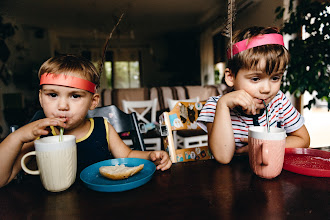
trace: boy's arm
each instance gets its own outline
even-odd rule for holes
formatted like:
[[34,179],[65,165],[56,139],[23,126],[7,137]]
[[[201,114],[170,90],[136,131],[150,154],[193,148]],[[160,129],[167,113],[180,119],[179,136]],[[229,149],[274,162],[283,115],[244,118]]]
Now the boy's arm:
[[168,154],[164,151],[143,151],[133,150],[126,145],[122,140],[118,134],[110,123],[108,123],[109,131],[108,135],[109,139],[109,149],[115,158],[139,158],[154,161],[157,165],[157,169],[165,170],[170,168],[172,163],[171,162]]
[[234,154],[235,150],[235,143],[230,114],[230,108],[223,106],[218,102],[214,119],[214,123],[207,123],[208,137],[208,143],[211,151],[216,160],[222,164],[226,164],[230,162]]
[[308,148],[310,144],[310,136],[304,124],[302,127],[295,131],[291,133],[289,133],[286,139],[286,148]]
[[65,127],[64,120],[66,119],[54,119],[46,118],[48,119],[43,119],[33,122],[22,127],[7,136],[0,144],[0,187],[2,187],[10,182],[17,174],[21,169],[21,158],[28,152],[34,150],[34,145],[32,141],[42,135],[47,135],[48,133],[45,127],[54,126],[58,126]]
[[12,133],[0,144],[0,187],[2,187],[6,185],[13,180],[18,173],[21,169],[21,158],[28,152],[33,150],[33,142],[23,144],[17,136]]
[[226,164],[230,162],[235,152],[235,142],[231,119],[230,114],[230,110],[238,106],[242,108],[246,114],[251,114],[255,115],[258,107],[260,109],[265,107],[261,104],[255,103],[253,98],[244,90],[239,90],[230,92],[224,95],[218,100],[213,124],[212,126],[209,125],[210,129],[208,128],[209,141],[209,145],[212,152],[216,160],[221,163]]
[[132,150],[127,157],[132,158],[139,158],[149,160],[151,161],[156,165],[156,169],[164,171],[170,168],[172,164],[172,162],[167,152],[160,150],[162,151],[144,151]]

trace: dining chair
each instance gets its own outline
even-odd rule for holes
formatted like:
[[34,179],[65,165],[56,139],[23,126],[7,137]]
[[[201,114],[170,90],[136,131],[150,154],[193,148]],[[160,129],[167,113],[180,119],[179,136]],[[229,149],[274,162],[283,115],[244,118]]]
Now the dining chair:
[[178,101],[179,102],[199,102],[200,100],[198,95],[197,97],[188,99],[183,99],[177,100],[169,98],[167,99],[168,105],[170,111],[174,108]]
[[[128,113],[132,113],[135,112],[137,116],[137,118],[139,122],[140,127],[148,127],[153,128],[142,133],[144,141],[147,150],[161,150],[161,137],[158,130],[157,129],[156,112],[158,100],[157,98],[153,99],[154,100],[134,101],[122,100],[122,104],[124,112]],[[132,144],[130,140],[124,140],[124,142],[128,145]]]
[[88,118],[95,117],[105,117],[114,128],[118,134],[121,134],[129,132],[129,137],[132,143],[130,146],[133,149],[144,151],[146,150],[145,145],[142,134],[141,133],[138,124],[137,116],[135,112],[128,114],[122,111],[114,105],[110,105],[108,106],[98,107],[93,110],[89,110],[87,116]]
[[164,112],[159,118],[160,129],[163,140],[164,145],[164,149],[168,152],[173,163],[191,161],[212,159],[213,157],[208,147],[208,143],[203,143],[196,146],[191,147],[187,148],[185,147],[180,149],[175,147],[174,140],[173,131],[191,131],[202,130],[196,123],[199,113],[205,103],[206,102],[177,102],[173,109],[169,112]]
[[38,109],[40,110],[37,110],[33,116],[29,121],[29,123],[30,123],[37,120],[42,119],[46,117],[42,109]]
[[[174,144],[176,149],[179,148],[189,148],[203,146],[207,145],[208,140],[208,136],[206,132],[201,129],[200,129],[192,130],[174,130],[173,132]],[[180,100],[167,99],[169,108],[170,112],[178,102],[193,102],[197,103],[199,102],[199,98],[198,96],[190,99]]]

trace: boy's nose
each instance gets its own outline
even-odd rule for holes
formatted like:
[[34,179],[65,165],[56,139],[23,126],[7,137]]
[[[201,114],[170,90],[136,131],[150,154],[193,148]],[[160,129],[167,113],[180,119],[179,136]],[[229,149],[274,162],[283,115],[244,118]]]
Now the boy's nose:
[[271,85],[269,81],[265,81],[261,86],[260,89],[260,93],[269,93],[271,90]]
[[60,100],[59,98],[58,109],[63,111],[64,109],[64,111],[69,109],[69,105],[67,100],[65,98],[61,98]]

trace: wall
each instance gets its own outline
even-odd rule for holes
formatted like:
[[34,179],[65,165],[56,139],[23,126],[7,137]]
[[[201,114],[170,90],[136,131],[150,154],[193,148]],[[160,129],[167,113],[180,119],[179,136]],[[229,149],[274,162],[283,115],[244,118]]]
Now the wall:
[[[248,0],[246,1],[237,1],[236,8],[237,6],[236,14],[236,18],[233,27],[233,31],[246,28],[252,26],[279,26],[283,23],[280,20],[276,21],[275,18],[275,10],[278,6],[283,5],[283,0]],[[201,52],[201,67],[200,72],[201,81],[202,85],[214,84],[214,66],[213,45],[212,41],[214,36],[221,33],[225,30],[225,26],[226,18],[221,17],[211,22],[209,26],[205,27],[201,34],[200,38]],[[219,53],[214,53],[216,54],[226,56],[226,51],[224,50]],[[249,2],[255,2],[247,7],[242,6]],[[223,48],[227,48],[227,45],[223,45]]]
[[5,121],[3,112],[4,108],[3,98],[3,94],[12,93],[19,93],[23,96],[25,111],[21,114],[25,114],[20,118],[26,118],[27,121],[33,114],[35,109],[39,107],[38,98],[38,82],[37,73],[40,66],[44,61],[50,57],[50,47],[48,31],[43,29],[27,26],[18,26],[18,28],[14,36],[6,40],[6,43],[10,49],[11,53],[6,65],[10,74],[7,82],[6,83],[0,80],[0,124],[4,131],[0,135],[1,138],[7,135],[9,131],[9,126]]
[[[146,41],[134,39],[119,39],[114,35],[109,44],[109,50],[114,50],[122,48],[135,48],[140,51],[142,59],[141,66],[142,70],[141,81],[143,87],[169,86],[190,85],[200,85],[200,65],[198,32],[187,31],[180,33],[173,33],[155,38],[151,40]],[[93,57],[93,61],[100,60],[100,55],[102,51],[105,40],[101,39],[94,40],[70,38],[71,37],[59,37],[60,47],[57,47],[58,52],[65,53],[79,53],[84,50],[100,51],[97,57]]]
[[258,2],[250,7],[249,10],[239,12],[236,17],[235,28],[236,29],[242,29],[251,26],[279,26],[283,23],[282,22],[281,20],[276,21],[275,18],[275,9],[279,6],[283,5],[283,0],[259,0]]
[[192,32],[186,32],[184,33],[174,33],[163,37],[159,40],[151,42],[150,47],[153,52],[147,51],[143,54],[143,78],[145,87],[168,86],[193,85],[200,85],[200,65],[198,33]]
[[[212,79],[205,83],[201,81],[208,79],[201,76],[201,69],[206,68],[213,78],[213,62],[208,62],[206,67],[201,68],[199,35],[201,33],[189,31],[185,31],[180,33],[174,33],[163,36],[153,40],[143,41],[139,41],[127,38],[117,40],[112,38],[111,47],[135,47],[140,49],[143,58],[142,67],[142,83],[144,87],[164,86],[187,85],[212,84]],[[3,128],[8,128],[4,122],[2,112],[3,108],[2,97],[2,93],[9,93],[20,92],[24,94],[27,106],[38,105],[37,95],[38,81],[36,74],[42,62],[52,56],[55,51],[63,53],[78,53],[83,50],[91,50],[93,54],[101,54],[105,39],[100,38],[78,39],[70,37],[59,37],[59,34],[51,30],[46,30],[35,27],[24,27],[19,27],[19,32],[11,43],[12,55],[8,64],[9,69],[13,71],[13,78],[9,85],[5,85],[0,81],[0,123]],[[277,25],[282,22],[276,21],[274,12],[277,6],[282,5],[282,0],[261,0],[247,11],[239,12],[236,18],[235,27],[236,29],[254,25],[260,25],[264,26]],[[15,50],[16,45],[21,46],[19,51]],[[210,60],[213,56],[208,56]],[[5,131],[1,135],[2,138]]]

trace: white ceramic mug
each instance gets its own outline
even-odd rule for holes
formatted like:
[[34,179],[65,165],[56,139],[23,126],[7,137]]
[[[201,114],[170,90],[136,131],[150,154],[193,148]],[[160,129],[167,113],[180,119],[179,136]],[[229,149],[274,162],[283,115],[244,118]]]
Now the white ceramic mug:
[[285,148],[286,131],[281,128],[271,127],[269,132],[267,131],[267,127],[260,127],[250,127],[248,133],[249,160],[251,168],[255,174],[263,178],[271,179],[277,176],[281,173],[283,167]]
[[[51,136],[42,138],[34,141],[35,151],[30,152],[24,155],[21,160],[21,165],[24,171],[29,174],[34,175],[40,175],[41,180],[44,187],[49,191],[54,192],[58,192],[63,191],[70,187],[74,182],[76,178],[77,168],[77,153],[76,140],[75,136],[71,135],[63,135],[63,139],[60,143],[59,136]],[[26,167],[25,162],[25,158],[33,155],[37,156],[36,157],[38,170],[31,170]]]

